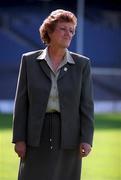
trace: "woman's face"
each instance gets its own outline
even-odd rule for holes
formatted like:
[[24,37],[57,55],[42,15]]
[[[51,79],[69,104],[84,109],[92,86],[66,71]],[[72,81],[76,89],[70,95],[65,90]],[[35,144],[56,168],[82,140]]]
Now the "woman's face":
[[58,22],[55,28],[54,32],[50,33],[49,36],[51,40],[50,43],[50,45],[52,45],[58,48],[68,48],[71,42],[73,36],[75,32],[75,27],[73,23],[71,22]]

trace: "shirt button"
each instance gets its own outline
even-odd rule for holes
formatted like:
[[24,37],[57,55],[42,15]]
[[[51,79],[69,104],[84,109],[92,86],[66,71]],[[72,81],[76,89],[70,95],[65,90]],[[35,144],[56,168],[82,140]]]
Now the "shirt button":
[[53,149],[53,146],[52,146],[49,148]]
[[52,139],[50,137],[50,142],[52,142]]

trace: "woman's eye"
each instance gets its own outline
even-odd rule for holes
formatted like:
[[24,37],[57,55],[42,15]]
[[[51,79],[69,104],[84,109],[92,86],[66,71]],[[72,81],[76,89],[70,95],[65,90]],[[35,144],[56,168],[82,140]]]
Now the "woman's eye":
[[69,31],[71,32],[69,33],[74,34],[74,31],[72,30]]
[[66,31],[66,29],[64,28],[60,28],[61,30]]
[[62,27],[59,29],[65,32],[67,32],[67,31],[71,34],[73,35],[74,34],[74,30],[70,29],[67,29],[63,27]]

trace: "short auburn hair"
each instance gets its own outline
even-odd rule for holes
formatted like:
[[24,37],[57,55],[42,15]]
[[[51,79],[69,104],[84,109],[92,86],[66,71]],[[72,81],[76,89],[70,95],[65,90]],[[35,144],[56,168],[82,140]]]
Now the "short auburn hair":
[[74,25],[76,29],[77,23],[77,19],[76,17],[72,12],[61,9],[57,9],[57,10],[51,12],[49,16],[45,19],[39,29],[41,40],[42,38],[43,43],[48,45],[50,42],[50,38],[48,34],[48,32],[52,32],[50,33],[54,32],[56,26],[58,22],[72,22]]

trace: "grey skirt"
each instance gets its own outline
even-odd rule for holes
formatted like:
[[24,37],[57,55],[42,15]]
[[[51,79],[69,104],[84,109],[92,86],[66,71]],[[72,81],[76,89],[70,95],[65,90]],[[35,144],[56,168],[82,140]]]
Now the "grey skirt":
[[27,148],[26,157],[22,160],[20,162],[18,178],[18,180],[80,180],[81,168],[81,159],[79,153],[79,149],[61,149],[61,120],[60,113],[47,113],[45,116],[42,134],[40,139],[40,146],[38,147],[33,147],[27,146]]

